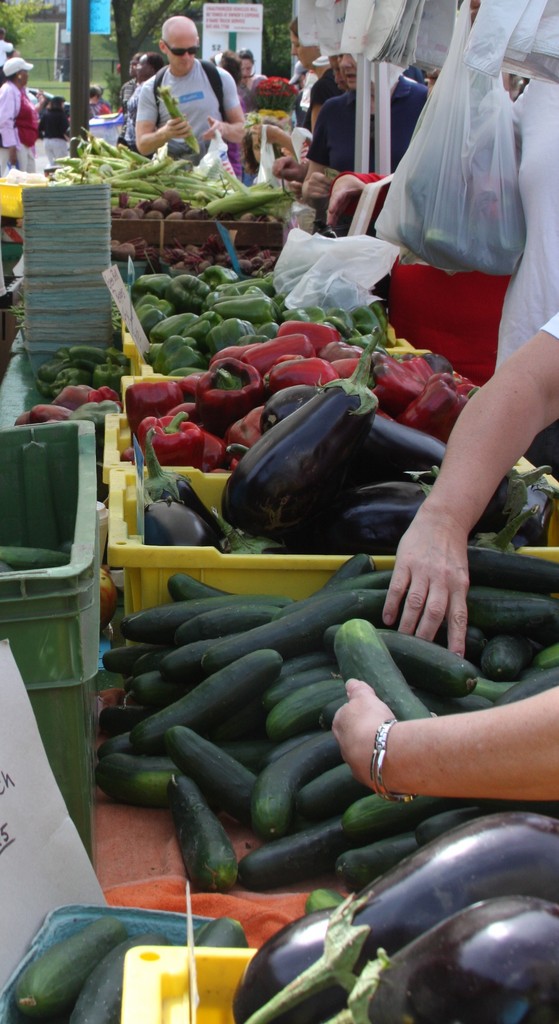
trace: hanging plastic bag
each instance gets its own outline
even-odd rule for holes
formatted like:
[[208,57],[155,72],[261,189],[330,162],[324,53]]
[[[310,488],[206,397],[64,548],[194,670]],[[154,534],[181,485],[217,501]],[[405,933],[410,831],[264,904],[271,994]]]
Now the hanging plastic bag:
[[279,187],[279,182],[273,172],[273,165],[276,158],[275,152],[273,146],[267,139],[267,126],[264,122],[261,126],[260,153],[260,160],[259,167],[256,179],[256,184],[268,184],[275,187]]
[[197,167],[197,171],[207,178],[218,178],[223,175],[223,169],[234,176],[234,170],[229,160],[227,144],[223,139],[220,132],[216,130],[210,141],[208,149],[206,153],[200,161]]
[[440,269],[451,271],[478,270],[489,274],[506,275],[512,272],[523,251],[525,240],[525,223],[518,183],[518,170],[512,118],[513,106],[501,79],[470,71],[463,62],[464,46],[470,30],[470,4],[463,3],[448,54],[436,86],[423,111],[408,149],[396,171],[382,211],[376,222],[376,235],[401,246],[403,262],[422,261]]

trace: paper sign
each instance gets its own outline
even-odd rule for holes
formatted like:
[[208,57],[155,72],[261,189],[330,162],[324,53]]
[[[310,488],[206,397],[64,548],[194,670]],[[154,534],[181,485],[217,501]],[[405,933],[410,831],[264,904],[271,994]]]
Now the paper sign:
[[0,642],[0,905],[2,909],[0,915],[0,989],[4,985],[20,961],[47,914],[57,907],[72,904],[105,905],[105,900],[91,863],[74,824],[71,819],[49,764],[26,689],[7,640]]
[[115,265],[102,272],[103,278],[137,348],[142,357],[149,350],[149,341],[132,306],[128,289],[123,280],[119,268]]

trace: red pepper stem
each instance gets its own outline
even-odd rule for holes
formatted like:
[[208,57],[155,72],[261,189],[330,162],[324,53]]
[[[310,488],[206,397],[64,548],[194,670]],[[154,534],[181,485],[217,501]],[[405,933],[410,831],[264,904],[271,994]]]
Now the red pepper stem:
[[189,419],[188,413],[183,411],[179,412],[175,415],[170,423],[163,427],[163,433],[170,434],[178,432],[181,423]]
[[378,336],[380,332],[378,328],[374,328],[371,334],[371,339],[359,358],[358,363],[351,377],[331,381],[324,385],[323,390],[335,387],[341,387],[347,395],[357,395],[360,399],[360,405],[358,409],[354,410],[355,414],[363,414],[376,411],[378,400],[368,385],[370,377],[372,355],[378,343]]
[[178,491],[176,474],[164,470],[157,459],[152,440],[156,430],[152,426],[148,431],[145,438],[145,463],[147,471],[147,476],[144,483],[144,492],[151,502],[160,499],[165,491],[176,501],[180,501],[180,496]]

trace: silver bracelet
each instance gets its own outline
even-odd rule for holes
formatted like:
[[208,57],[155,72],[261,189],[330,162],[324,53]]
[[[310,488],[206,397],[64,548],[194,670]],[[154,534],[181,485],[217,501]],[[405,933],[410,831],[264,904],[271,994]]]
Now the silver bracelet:
[[387,751],[387,743],[390,730],[397,723],[397,719],[392,719],[384,722],[378,728],[376,733],[370,771],[370,775],[374,790],[381,797],[386,800],[394,802],[411,802],[415,797],[415,795],[407,794],[393,793],[387,790],[383,782],[382,773],[383,766]]

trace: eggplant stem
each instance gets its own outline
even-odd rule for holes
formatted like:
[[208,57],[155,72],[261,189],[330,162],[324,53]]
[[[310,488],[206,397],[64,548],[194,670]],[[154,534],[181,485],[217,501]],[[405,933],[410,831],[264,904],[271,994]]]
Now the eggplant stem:
[[348,1009],[351,1015],[350,1024],[369,1024],[369,1005],[378,987],[380,978],[384,970],[390,967],[390,960],[384,949],[378,948],[376,959],[367,962],[358,978],[354,987],[348,997]]
[[371,333],[371,340],[362,353],[351,377],[337,379],[329,382],[323,386],[323,390],[330,389],[334,387],[341,388],[347,395],[357,395],[360,399],[360,406],[351,413],[355,415],[363,415],[371,411],[375,412],[378,405],[378,400],[368,385],[370,373],[372,355],[378,343],[379,329],[375,327]]
[[156,430],[152,427],[148,430],[145,440],[145,463],[148,475],[144,483],[144,492],[149,498],[149,502],[159,500],[165,491],[176,501],[180,501],[180,496],[178,490],[176,474],[163,470],[156,456],[152,440]]
[[324,990],[336,982],[350,994],[357,981],[354,969],[370,931],[369,925],[353,926],[353,916],[367,901],[369,897],[363,893],[360,897],[351,893],[339,906],[334,909],[330,918],[324,942],[324,950],[322,956],[249,1017],[245,1024],[266,1024],[314,994]]

